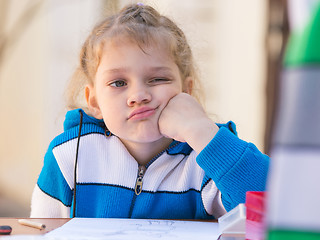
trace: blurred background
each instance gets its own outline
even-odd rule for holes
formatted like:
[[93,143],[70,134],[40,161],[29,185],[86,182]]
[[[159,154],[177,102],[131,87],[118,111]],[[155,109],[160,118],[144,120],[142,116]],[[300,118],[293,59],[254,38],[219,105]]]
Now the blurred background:
[[[120,0],[0,0],[0,120],[0,217],[29,217],[31,194],[43,164],[43,157],[50,142],[56,135],[62,132],[62,124],[66,110],[64,104],[64,89],[78,62],[78,55],[82,44],[93,26],[98,20],[133,1]],[[277,97],[277,83],[283,48],[286,42],[288,31],[286,1],[278,0],[214,0],[165,0],[157,1],[140,1],[154,6],[159,12],[172,18],[184,31],[193,49],[205,90],[207,111],[216,122],[234,121],[237,125],[239,137],[255,144],[263,152],[268,153],[271,135],[270,129],[274,118],[274,108]]]

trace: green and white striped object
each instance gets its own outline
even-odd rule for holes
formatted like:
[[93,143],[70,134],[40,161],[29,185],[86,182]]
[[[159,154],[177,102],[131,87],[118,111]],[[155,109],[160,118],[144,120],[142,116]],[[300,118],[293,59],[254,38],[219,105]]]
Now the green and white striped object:
[[[267,214],[267,240],[320,240],[320,234],[320,1],[296,0],[287,2],[291,4],[300,4],[296,13],[300,11],[300,21],[293,25],[285,56],[279,91],[279,102],[270,154],[272,159],[268,181]],[[308,9],[308,14],[301,18],[303,9]],[[293,19],[296,14],[292,14]]]

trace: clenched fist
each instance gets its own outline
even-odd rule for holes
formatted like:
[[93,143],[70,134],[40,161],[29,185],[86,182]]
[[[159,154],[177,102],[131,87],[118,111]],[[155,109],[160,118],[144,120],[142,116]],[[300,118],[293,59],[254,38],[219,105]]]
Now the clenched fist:
[[215,135],[218,130],[217,125],[209,118],[200,104],[190,95],[186,93],[180,93],[170,99],[167,105],[163,110],[159,118],[159,127],[160,133],[166,137],[172,138],[178,141],[186,142],[198,153],[210,142]]

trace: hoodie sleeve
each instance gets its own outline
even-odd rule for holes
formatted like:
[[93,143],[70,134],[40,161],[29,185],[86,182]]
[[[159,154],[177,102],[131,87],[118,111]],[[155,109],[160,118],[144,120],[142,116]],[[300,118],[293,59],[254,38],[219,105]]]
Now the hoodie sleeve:
[[41,172],[36,185],[33,192],[31,204],[31,218],[70,218],[70,209],[72,201],[72,190],[67,183],[61,171],[54,155],[50,146],[49,149],[45,156],[44,161],[44,165]]
[[104,133],[104,124],[102,120],[99,120],[89,116],[82,109],[76,109],[67,112],[64,124],[64,132],[54,138],[49,147],[44,159],[44,164],[33,193],[31,207],[31,217],[40,218],[51,218],[55,217],[57,218],[70,217],[70,210],[73,199],[74,173],[74,168],[77,146],[77,140],[79,133],[79,125],[82,111],[83,119],[82,124],[87,127],[82,127],[81,136],[91,133]]
[[227,211],[231,210],[239,204],[245,202],[245,196],[247,191],[264,191],[266,186],[266,182],[269,165],[269,157],[258,150],[254,144],[245,142],[236,136],[236,132],[224,126],[219,128],[219,130],[215,137],[211,141],[200,153],[197,158],[197,161],[201,168],[205,171],[206,175],[213,180],[220,191],[222,196],[222,203]]

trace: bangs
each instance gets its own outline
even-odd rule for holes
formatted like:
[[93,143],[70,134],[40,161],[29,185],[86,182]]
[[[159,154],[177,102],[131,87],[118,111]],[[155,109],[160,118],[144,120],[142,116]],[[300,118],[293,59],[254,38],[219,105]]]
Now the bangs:
[[138,45],[142,51],[146,53],[145,48],[151,47],[161,49],[162,51],[166,51],[172,55],[172,52],[175,52],[176,46],[174,36],[171,36],[165,28],[159,27],[154,27],[148,26],[141,24],[130,24],[119,26],[111,29],[104,37],[103,44],[110,41],[114,44],[120,43],[122,44],[128,42],[133,43]]

